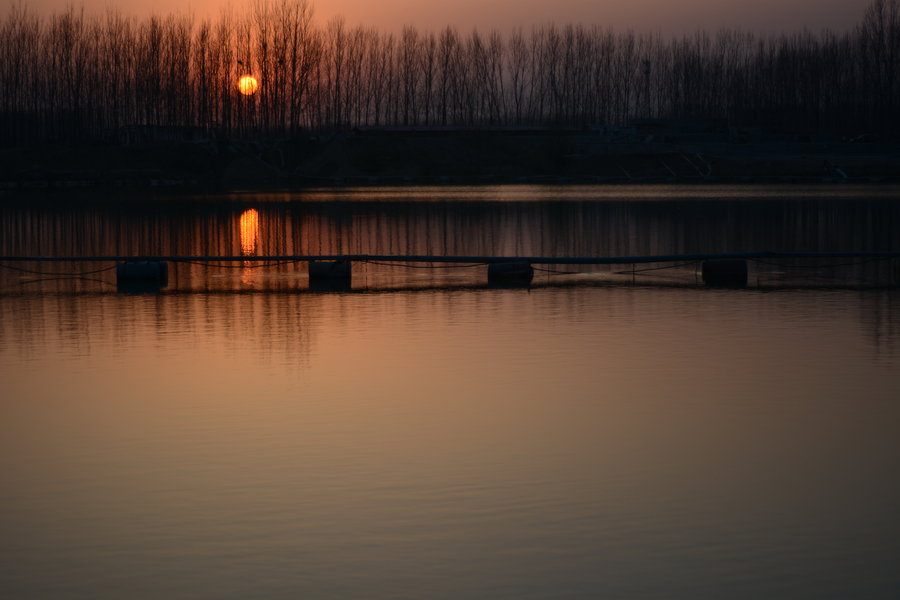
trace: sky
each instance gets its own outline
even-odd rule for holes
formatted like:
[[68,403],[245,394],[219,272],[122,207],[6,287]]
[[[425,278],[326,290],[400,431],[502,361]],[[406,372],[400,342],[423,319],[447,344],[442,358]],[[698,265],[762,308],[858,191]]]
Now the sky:
[[[318,23],[342,14],[349,25],[373,25],[382,30],[397,30],[408,24],[427,30],[437,30],[448,24],[466,30],[476,27],[482,30],[493,28],[504,30],[518,26],[526,27],[547,22],[597,24],[614,28],[680,33],[703,29],[711,30],[737,26],[750,30],[779,32],[806,28],[817,32],[825,28],[844,30],[857,24],[871,0],[397,0],[311,0]],[[229,3],[238,11],[252,0],[81,0],[87,11],[101,11],[108,6],[118,7],[126,14],[142,15],[190,10],[197,16],[215,18]],[[61,11],[74,0],[23,0],[28,7],[39,12]],[[18,0],[1,0],[8,6]]]

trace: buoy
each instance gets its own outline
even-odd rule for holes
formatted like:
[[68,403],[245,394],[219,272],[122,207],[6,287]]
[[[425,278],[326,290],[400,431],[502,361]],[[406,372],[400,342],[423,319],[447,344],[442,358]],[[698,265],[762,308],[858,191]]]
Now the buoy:
[[309,269],[309,279],[310,289],[314,291],[348,291],[351,287],[352,273],[351,262],[346,260],[340,260],[336,261],[311,261],[308,263]]
[[488,285],[511,286],[525,286],[530,285],[534,274],[534,269],[530,263],[523,261],[511,261],[507,262],[500,262],[488,264]]
[[702,263],[702,278],[705,284],[710,286],[725,287],[746,287],[748,280],[748,272],[747,261],[742,259],[722,259],[718,260],[710,260]]
[[168,284],[168,263],[164,261],[128,261],[117,264],[117,290],[127,292],[157,292]]

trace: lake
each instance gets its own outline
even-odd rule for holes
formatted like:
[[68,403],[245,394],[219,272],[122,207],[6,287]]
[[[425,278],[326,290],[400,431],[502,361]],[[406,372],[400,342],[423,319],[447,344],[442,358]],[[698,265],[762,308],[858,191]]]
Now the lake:
[[506,186],[502,187],[325,189],[285,194],[0,197],[0,255],[69,256],[146,254],[244,256],[240,264],[175,263],[160,293],[119,293],[110,263],[0,262],[0,598],[440,598],[895,598],[900,585],[900,303],[897,260],[831,259],[752,261],[745,289],[707,288],[698,277],[698,263],[546,267],[528,287],[489,287],[484,266],[355,264],[349,291],[310,290],[305,262],[266,263],[253,257],[293,254],[424,254],[478,256],[621,256],[781,250],[803,252],[900,250],[900,189],[886,187]]

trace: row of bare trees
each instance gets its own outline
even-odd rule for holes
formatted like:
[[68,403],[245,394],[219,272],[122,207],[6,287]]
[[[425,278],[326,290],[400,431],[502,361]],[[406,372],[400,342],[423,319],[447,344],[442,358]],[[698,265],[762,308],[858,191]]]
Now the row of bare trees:
[[[614,31],[591,25],[543,25],[528,31],[462,33],[451,26],[436,32],[407,27],[397,34],[348,25],[340,18],[318,26],[308,0],[254,0],[245,13],[224,12],[216,22],[179,15],[135,19],[111,9],[97,17],[74,8],[45,17],[33,13],[19,0],[0,24],[0,142],[19,145],[41,140],[95,140],[129,125],[190,126],[232,135],[289,135],[300,130],[338,129],[359,126],[475,127],[620,125],[635,117],[728,119],[732,124],[795,132],[857,133],[900,130],[900,0],[873,0],[856,28],[842,33],[759,35],[737,29],[672,38],[661,35]],[[244,73],[252,73],[261,83],[254,97],[240,96],[235,82]]]

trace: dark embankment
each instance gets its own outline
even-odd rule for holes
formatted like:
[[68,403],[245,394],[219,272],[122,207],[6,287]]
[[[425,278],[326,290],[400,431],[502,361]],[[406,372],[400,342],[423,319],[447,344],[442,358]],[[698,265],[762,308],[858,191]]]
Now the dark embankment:
[[373,130],[318,136],[300,135],[291,140],[245,141],[218,139],[161,130],[142,142],[111,142],[80,146],[49,145],[0,149],[0,191],[86,187],[188,187],[213,191],[254,188],[279,188],[318,185],[433,183],[518,183],[799,182],[900,182],[900,144],[861,138],[852,140],[768,139],[738,138],[705,140],[700,136],[644,135],[642,131],[620,136],[591,131],[493,131]]

